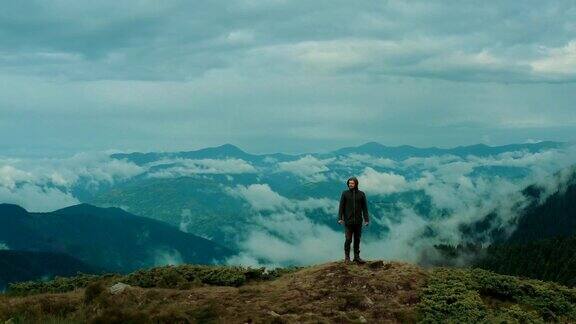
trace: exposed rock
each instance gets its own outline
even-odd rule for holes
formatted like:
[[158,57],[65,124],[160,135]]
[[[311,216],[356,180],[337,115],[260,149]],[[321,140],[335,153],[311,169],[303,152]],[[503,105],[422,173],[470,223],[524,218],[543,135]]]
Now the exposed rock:
[[268,313],[273,316],[276,317],[280,317],[281,315],[272,310],[271,309]]
[[128,287],[130,287],[130,285],[120,282],[118,282],[110,287],[109,290],[111,294],[117,294],[121,293]]
[[362,304],[363,308],[367,308],[371,307],[374,303],[374,301],[370,298],[368,296],[364,296],[366,297],[361,301],[361,306]]

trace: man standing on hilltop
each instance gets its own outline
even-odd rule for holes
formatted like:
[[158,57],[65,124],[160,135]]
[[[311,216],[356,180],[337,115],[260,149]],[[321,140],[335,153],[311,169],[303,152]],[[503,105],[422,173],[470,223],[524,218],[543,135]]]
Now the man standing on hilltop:
[[349,265],[350,261],[350,247],[353,236],[354,238],[354,257],[353,261],[357,263],[366,263],[363,259],[360,258],[360,240],[362,229],[362,221],[364,221],[364,225],[369,225],[369,218],[367,204],[367,200],[364,192],[358,189],[358,179],[355,177],[350,177],[347,181],[348,190],[344,190],[341,195],[339,207],[338,220],[338,224],[345,224],[345,242],[344,244],[345,258],[344,262]]

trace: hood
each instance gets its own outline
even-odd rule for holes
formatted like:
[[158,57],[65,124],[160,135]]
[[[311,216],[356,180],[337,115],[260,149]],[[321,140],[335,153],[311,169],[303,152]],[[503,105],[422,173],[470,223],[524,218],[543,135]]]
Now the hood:
[[353,177],[348,178],[346,181],[346,186],[349,190],[348,184],[349,180],[351,180],[355,181],[356,187],[355,185],[355,190],[360,190],[358,189],[359,183],[359,182],[357,178],[353,176]]

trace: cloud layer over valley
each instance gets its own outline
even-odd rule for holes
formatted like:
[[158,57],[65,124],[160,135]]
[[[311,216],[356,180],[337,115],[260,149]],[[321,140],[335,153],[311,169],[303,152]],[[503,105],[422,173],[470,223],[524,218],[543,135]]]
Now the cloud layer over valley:
[[[568,167],[576,163],[576,146],[560,148],[506,151],[494,155],[470,154],[463,156],[448,154],[398,159],[361,153],[337,154],[305,154],[285,158],[281,161],[270,156],[243,159],[238,157],[206,158],[161,157],[142,163],[135,160],[111,158],[108,152],[80,153],[67,158],[4,158],[0,160],[0,201],[19,204],[30,211],[49,211],[82,202],[119,189],[134,199],[128,202],[111,200],[107,203],[147,217],[157,217],[134,209],[141,204],[158,205],[160,198],[140,190],[160,179],[165,186],[186,192],[181,201],[196,200],[198,205],[180,206],[177,198],[172,202],[161,201],[170,210],[180,210],[175,216],[181,230],[209,238],[225,231],[232,231],[229,243],[241,251],[228,262],[238,264],[275,266],[293,264],[306,264],[341,258],[343,242],[343,230],[336,222],[339,193],[345,189],[345,179],[352,175],[358,176],[361,190],[367,193],[372,224],[364,229],[362,250],[364,256],[418,261],[424,251],[434,243],[457,243],[469,239],[461,228],[483,220],[490,213],[496,214],[487,231],[475,233],[474,240],[488,244],[491,239],[489,229],[498,229],[508,233],[515,228],[509,223],[529,201],[520,191],[529,185],[536,184],[544,189],[543,199],[565,185],[570,175]],[[200,211],[211,211],[229,224],[221,227],[215,218],[209,234],[197,229],[207,215]],[[177,184],[181,178],[207,182],[210,186]],[[236,207],[222,215],[219,207],[234,203]],[[170,251],[171,261],[178,251]]]

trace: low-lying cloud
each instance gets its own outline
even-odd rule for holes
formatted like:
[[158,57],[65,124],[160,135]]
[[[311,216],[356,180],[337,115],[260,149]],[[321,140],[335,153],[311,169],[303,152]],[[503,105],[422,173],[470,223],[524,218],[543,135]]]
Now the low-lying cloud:
[[319,159],[311,155],[305,155],[305,156],[297,160],[285,162],[278,162],[278,170],[292,173],[297,176],[307,181],[312,182],[319,182],[324,181],[328,178],[325,174],[330,169],[326,166],[335,159],[334,158],[324,159]]
[[[239,159],[165,159],[140,166],[128,161],[112,159],[105,152],[76,154],[68,158],[4,158],[0,160],[0,200],[21,205],[31,211],[49,211],[81,202],[73,193],[76,186],[96,190],[103,186],[113,186],[137,177],[154,175],[164,170],[167,177],[225,175],[228,181],[222,185],[223,193],[244,200],[251,216],[236,243],[241,252],[227,262],[278,266],[290,264],[305,264],[340,258],[342,253],[343,232],[328,222],[336,220],[339,195],[292,198],[276,189],[279,184],[259,183],[235,184],[233,176],[247,173],[270,176],[281,170],[296,175],[297,183],[321,187],[336,182],[343,184],[351,173],[360,179],[360,189],[366,192],[370,206],[371,225],[365,229],[362,251],[365,256],[377,258],[393,258],[416,262],[427,247],[437,243],[457,243],[465,239],[459,228],[481,220],[490,213],[498,215],[491,223],[492,228],[510,232],[514,229],[509,223],[528,202],[521,192],[527,185],[536,184],[544,189],[542,199],[559,190],[564,191],[569,175],[567,167],[576,163],[576,145],[562,149],[551,149],[538,152],[516,151],[481,157],[470,155],[463,157],[450,155],[413,158],[397,161],[357,154],[344,155],[323,159],[308,155],[291,162],[279,162],[269,159],[266,166],[257,168],[247,161]],[[181,212],[181,227],[186,230],[193,221],[193,212],[185,207]],[[158,254],[158,262],[178,262],[178,254],[167,251]],[[475,233],[475,239],[487,244],[492,239],[485,233]],[[425,213],[415,204],[428,200],[431,210]],[[482,171],[491,168],[503,168],[504,172]],[[506,176],[506,170],[513,170],[513,176]]]
[[[362,254],[370,258],[382,258],[418,262],[422,256],[432,245],[441,243],[456,244],[468,239],[460,230],[462,225],[470,225],[483,219],[493,211],[497,216],[485,233],[474,233],[479,243],[490,244],[491,238],[488,234],[491,229],[499,229],[509,234],[515,229],[510,223],[529,202],[520,192],[527,186],[535,184],[545,189],[541,202],[551,194],[565,187],[573,169],[567,168],[576,162],[576,146],[563,150],[553,150],[535,153],[523,152],[510,152],[488,157],[469,156],[465,158],[450,156],[446,157],[410,158],[398,164],[397,170],[415,169],[420,171],[419,176],[409,179],[391,172],[379,172],[366,165],[360,172],[360,188],[366,192],[369,201],[404,191],[422,191],[431,199],[432,209],[429,215],[420,214],[410,203],[399,201],[394,204],[397,210],[394,214],[375,208],[369,209],[373,224],[363,230],[371,236],[362,240]],[[335,230],[321,220],[312,218],[305,211],[293,208],[301,201],[284,197],[273,191],[266,184],[256,187],[238,188],[232,189],[254,208],[253,226],[244,239],[237,242],[242,251],[227,262],[273,267],[294,264],[307,264],[343,258],[343,231]],[[524,167],[530,171],[529,175],[520,179],[497,176],[474,176],[470,173],[477,167],[490,165]],[[336,220],[338,201],[333,198],[325,208]],[[265,194],[250,194],[251,190]]]
[[235,158],[219,159],[190,159],[179,158],[175,159],[163,159],[146,164],[147,167],[151,167],[161,165],[169,165],[169,167],[148,173],[146,177],[157,178],[174,178],[199,174],[230,174],[253,173],[257,172],[257,169],[248,162],[244,160]]
[[10,203],[19,204],[29,211],[38,212],[47,212],[82,202],[74,194],[74,189],[81,188],[95,193],[103,187],[108,188],[138,176],[144,175],[148,178],[176,178],[188,176],[208,174],[221,174],[229,176],[239,174],[259,172],[256,168],[248,162],[241,159],[232,158],[222,159],[162,159],[140,166],[132,162],[125,160],[111,158],[109,151],[98,151],[94,152],[80,152],[69,157],[53,158],[0,158],[0,201]]
[[80,184],[87,190],[97,191],[102,185],[113,185],[143,173],[145,170],[133,163],[115,159],[111,159],[107,152],[81,152],[70,157],[60,158],[0,158],[0,201],[18,204],[30,211],[43,212],[69,206],[80,202],[72,193],[73,188]]
[[314,198],[310,197],[302,200],[290,199],[282,196],[276,192],[267,184],[253,184],[245,186],[243,185],[238,185],[232,188],[228,187],[225,188],[226,192],[230,195],[244,199],[255,212],[268,211],[301,211],[305,212],[317,209],[324,211],[326,213],[334,213],[337,207],[335,207],[332,199],[326,198]]

